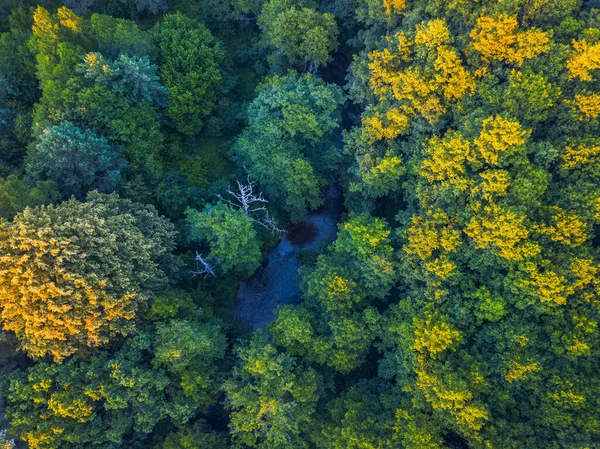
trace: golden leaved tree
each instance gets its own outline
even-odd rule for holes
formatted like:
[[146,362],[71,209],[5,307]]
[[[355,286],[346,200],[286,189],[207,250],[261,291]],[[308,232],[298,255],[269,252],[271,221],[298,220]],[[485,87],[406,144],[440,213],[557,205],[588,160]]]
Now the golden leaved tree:
[[171,224],[159,216],[152,207],[141,206],[113,195],[104,195],[92,192],[85,203],[72,199],[57,206],[31,208],[16,216],[13,222],[0,222],[0,322],[5,330],[14,332],[19,340],[21,349],[35,359],[50,354],[57,362],[83,348],[105,345],[111,337],[130,333],[137,310],[145,301],[149,292],[162,288],[166,281],[165,274],[159,267],[160,260],[167,257],[171,249],[174,232]]

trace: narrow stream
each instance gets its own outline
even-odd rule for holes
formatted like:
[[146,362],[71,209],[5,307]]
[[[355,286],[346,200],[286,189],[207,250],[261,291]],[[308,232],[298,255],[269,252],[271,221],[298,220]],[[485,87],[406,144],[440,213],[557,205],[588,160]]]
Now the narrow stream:
[[297,255],[300,250],[315,250],[335,239],[339,217],[343,209],[343,199],[338,188],[331,186],[326,191],[324,205],[309,215],[304,221],[290,227],[279,243],[269,254],[266,262],[248,281],[240,282],[236,297],[237,301],[235,312],[236,317],[245,322],[254,330],[265,327],[275,319],[275,310],[280,305],[297,303],[299,299],[299,289],[297,276],[300,265],[297,259]]

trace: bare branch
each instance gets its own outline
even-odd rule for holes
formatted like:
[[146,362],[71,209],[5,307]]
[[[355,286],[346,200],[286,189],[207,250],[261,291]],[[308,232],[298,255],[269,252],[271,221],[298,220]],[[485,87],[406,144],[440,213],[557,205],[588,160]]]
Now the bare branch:
[[202,255],[196,252],[196,271],[192,272],[194,276],[201,275],[205,278],[212,276],[214,279],[216,276],[214,270],[209,262],[204,259]]
[[[284,231],[278,227],[275,219],[269,216],[268,208],[264,205],[269,202],[263,197],[262,192],[257,195],[254,192],[255,183],[248,178],[248,184],[243,184],[237,181],[237,191],[233,191],[229,186],[226,191],[230,196],[230,199],[217,195],[219,199],[236,208],[242,209],[249,220],[269,230],[274,233],[283,233]],[[264,212],[264,216],[256,218],[252,214],[257,212]]]

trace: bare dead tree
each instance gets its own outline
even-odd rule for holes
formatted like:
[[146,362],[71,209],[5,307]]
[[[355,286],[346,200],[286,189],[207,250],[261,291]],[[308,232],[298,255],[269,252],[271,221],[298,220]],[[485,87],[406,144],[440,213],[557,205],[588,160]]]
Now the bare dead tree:
[[205,278],[211,276],[214,278],[216,277],[213,267],[211,265],[200,253],[196,252],[196,270],[192,272],[194,276],[202,275]]
[[[255,183],[248,179],[248,184],[243,184],[237,181],[238,190],[234,192],[229,186],[226,191],[232,199],[225,198],[219,194],[218,198],[236,208],[242,209],[249,220],[269,230],[273,233],[281,234],[285,231],[277,227],[276,220],[270,216],[266,205],[267,201],[260,192],[258,195],[254,194],[254,189]],[[257,218],[253,215],[260,214],[261,216]]]

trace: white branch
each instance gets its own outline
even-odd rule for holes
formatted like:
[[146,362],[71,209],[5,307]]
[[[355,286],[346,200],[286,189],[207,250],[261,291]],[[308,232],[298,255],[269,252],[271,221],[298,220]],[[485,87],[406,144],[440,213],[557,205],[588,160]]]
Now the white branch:
[[214,270],[208,261],[205,260],[202,255],[196,252],[196,267],[197,265],[196,271],[192,272],[194,276],[201,275],[205,278],[210,277],[208,276],[216,277]]
[[[229,186],[226,192],[233,198],[229,199],[217,194],[219,199],[227,203],[236,208],[242,209],[249,220],[269,230],[274,233],[281,233],[285,231],[277,227],[276,219],[269,216],[269,212],[265,205],[268,201],[262,196],[262,192],[255,196],[254,191],[255,182],[248,180],[248,184],[245,185],[237,181],[238,190],[234,192]],[[264,216],[259,218],[251,216],[255,212],[264,212]]]

